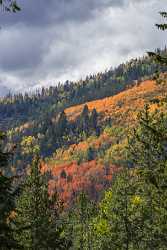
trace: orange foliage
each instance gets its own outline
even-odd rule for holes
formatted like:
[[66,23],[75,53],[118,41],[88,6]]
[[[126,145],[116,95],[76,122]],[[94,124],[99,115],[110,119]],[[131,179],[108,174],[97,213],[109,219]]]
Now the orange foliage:
[[[80,191],[85,190],[89,194],[91,198],[97,200],[99,197],[101,191],[110,186],[113,174],[114,173],[119,170],[117,166],[111,166],[107,169],[102,165],[98,164],[95,160],[84,163],[78,166],[76,162],[68,163],[70,164],[55,165],[52,169],[51,174],[52,172],[52,180],[49,181],[49,192],[52,194],[56,188],[61,198],[68,207],[71,204],[76,196]],[[61,174],[64,170],[66,174],[65,179]]]
[[[118,94],[112,97],[110,97],[94,101],[89,102],[85,103],[87,104],[90,111],[92,111],[95,107],[97,111],[97,112],[102,114],[104,118],[111,117],[114,122],[119,123],[123,123],[127,122],[128,123],[131,121],[135,121],[136,117],[136,112],[137,112],[143,108],[144,104],[154,98],[162,98],[167,92],[166,86],[162,85],[157,85],[154,81],[148,80],[143,82],[139,85],[137,85]],[[74,120],[80,114],[83,109],[84,104],[72,107],[66,109],[65,112],[68,118],[69,119]],[[155,103],[154,105],[154,109],[156,107]]]
[[[79,166],[74,159],[77,152],[86,151],[90,146],[98,150],[105,143],[112,144],[112,139],[107,133],[103,132],[99,137],[89,137],[87,140],[76,145],[71,145],[68,149],[59,151],[52,160],[54,161],[42,165],[41,169],[44,173],[49,169],[51,170],[52,178],[49,183],[49,190],[52,194],[56,188],[60,195],[60,198],[64,201],[67,206],[71,204],[78,193],[83,189],[88,192],[90,197],[96,200],[99,198],[100,192],[111,185],[113,174],[121,169],[113,165],[106,167],[103,162],[103,159],[86,162],[82,163]],[[101,100],[92,101],[87,103],[89,110],[92,111],[95,107],[97,111],[101,116],[104,119],[111,117],[113,124],[125,127],[127,125],[134,125],[139,110],[143,109],[144,104],[154,99],[162,99],[167,93],[167,88],[163,85],[158,85],[153,81],[146,81],[142,83],[124,91],[112,97],[105,98]],[[85,104],[68,108],[65,111],[68,119],[75,119],[81,112]],[[151,102],[151,110],[154,111],[157,107],[158,104]]]

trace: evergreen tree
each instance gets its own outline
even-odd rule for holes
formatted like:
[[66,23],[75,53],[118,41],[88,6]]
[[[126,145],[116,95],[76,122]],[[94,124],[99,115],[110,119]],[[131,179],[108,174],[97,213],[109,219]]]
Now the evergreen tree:
[[[162,65],[167,65],[167,57],[166,55],[162,55],[162,53],[148,52],[148,54],[151,58],[152,56],[154,60]],[[156,24],[156,27],[161,30],[164,31],[166,31],[167,29],[167,23],[162,23],[164,24]],[[167,17],[167,12],[160,12],[160,15],[164,18],[166,19]]]
[[86,159],[87,161],[91,161],[95,159],[95,150],[91,147],[89,147],[87,151]]
[[167,142],[167,130],[166,125],[167,119],[163,112],[164,111],[151,113],[148,106],[146,106],[144,111],[139,116],[139,124],[132,135],[130,136],[127,154],[127,160],[130,161],[135,168],[127,167],[124,166],[121,172],[116,178],[112,187],[111,191],[107,191],[105,196],[100,205],[100,209],[98,217],[94,221],[96,249],[115,249],[138,250],[136,249],[153,250],[166,249],[167,235],[167,226],[166,222],[167,214],[167,158],[167,152],[166,148]]
[[90,127],[97,136],[99,135],[98,119],[98,114],[95,108],[92,110],[91,116],[90,114],[90,119],[89,124],[90,122]]
[[80,129],[83,133],[84,131],[86,135],[88,135],[89,129],[89,110],[87,105],[84,105],[83,111],[82,112],[80,116],[80,123],[79,121],[80,125]]
[[59,117],[57,125],[57,129],[56,133],[60,136],[64,135],[65,133],[66,135],[68,124],[67,118],[65,112],[63,112],[65,111],[61,112]]
[[13,178],[4,176],[3,171],[5,167],[5,170],[8,166],[8,162],[10,157],[10,153],[4,153],[2,147],[2,143],[5,137],[3,133],[0,133],[0,249],[4,250],[9,249],[13,249],[13,248],[17,249],[18,246],[16,241],[14,239],[13,234],[13,230],[11,226],[11,215],[13,211],[14,213],[15,208],[15,204],[14,199],[15,198],[13,186]]
[[145,111],[139,115],[139,128],[133,132],[135,133],[130,140],[129,145],[130,156],[136,168],[138,179],[138,188],[140,192],[144,198],[145,204],[144,208],[145,213],[145,217],[143,229],[143,237],[140,241],[143,242],[143,249],[165,249],[167,240],[167,226],[166,222],[167,212],[167,208],[166,204],[167,200],[167,153],[166,147],[167,143],[167,134],[166,123],[167,121],[163,111],[158,111],[153,114],[149,112],[149,108],[150,107],[146,106]]
[[16,12],[21,10],[19,6],[20,5],[18,5],[16,0],[0,0],[0,6],[2,6],[3,10],[9,12]]
[[74,249],[81,250],[92,250],[93,245],[93,241],[92,228],[91,219],[95,213],[95,205],[91,202],[90,201],[87,196],[84,192],[81,192],[78,197],[75,209],[73,214],[72,219],[70,223],[73,227],[72,234],[73,241],[73,245]]
[[25,249],[35,249],[33,250],[42,249],[69,249],[69,244],[64,237],[64,229],[60,219],[61,204],[56,193],[49,197],[48,190],[48,186],[47,175],[41,175],[39,158],[38,154],[34,156],[30,173],[26,178],[22,190],[21,194],[17,200],[16,215],[15,222],[18,228],[20,228],[15,235],[15,238],[20,242],[21,246]]
[[95,237],[94,240],[96,245],[95,249],[110,250],[129,250],[133,249],[134,250],[141,249],[140,241],[142,233],[143,219],[140,213],[142,209],[143,205],[141,201],[141,196],[138,195],[135,186],[131,173],[128,169],[124,169],[117,177],[111,189],[106,192],[104,198],[100,204],[100,208],[98,216],[94,220],[94,233]]

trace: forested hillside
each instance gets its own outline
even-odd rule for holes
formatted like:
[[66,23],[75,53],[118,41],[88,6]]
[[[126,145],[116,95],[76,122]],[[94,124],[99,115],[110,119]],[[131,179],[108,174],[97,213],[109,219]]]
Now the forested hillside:
[[[2,99],[0,104],[1,128],[6,130],[6,136],[2,133],[0,138],[1,142],[1,152],[0,156],[4,165],[10,165],[2,170],[4,190],[9,188],[8,193],[10,203],[9,207],[8,220],[12,223],[9,229],[12,239],[11,245],[21,242],[22,246],[40,246],[52,249],[58,244],[58,249],[112,249],[121,249],[122,244],[126,242],[125,238],[120,239],[119,248],[115,247],[112,242],[117,241],[117,229],[123,235],[128,233],[127,229],[121,227],[122,223],[136,230],[136,234],[130,234],[132,249],[140,249],[135,246],[139,244],[140,230],[144,227],[145,232],[140,246],[145,246],[145,241],[150,240],[146,235],[149,231],[150,226],[155,227],[149,216],[147,225],[145,215],[152,216],[151,213],[160,215],[162,225],[165,214],[157,208],[157,203],[161,203],[160,208],[164,209],[165,193],[159,197],[158,192],[165,188],[166,177],[164,168],[166,160],[166,112],[167,94],[166,65],[162,66],[151,57],[145,57],[141,59],[135,59],[112,70],[89,77],[76,83],[67,82],[63,85],[38,91],[34,94],[27,94],[9,95]],[[156,232],[164,247],[165,233],[161,231],[161,235]],[[155,203],[152,206],[153,211],[149,210],[150,202],[149,197],[153,197]],[[154,162],[155,172],[149,169],[150,160]],[[150,242],[157,246],[153,234]],[[132,222],[124,221],[124,213]],[[166,49],[160,54],[166,57]],[[149,191],[146,184],[149,183]],[[25,224],[25,230],[21,225]],[[161,187],[161,177],[163,182]],[[27,213],[31,215],[27,218]]]
[[[36,93],[28,94],[30,93],[21,94],[21,93],[14,95],[10,94],[0,100],[0,128],[6,130],[23,124],[27,122],[38,121],[40,125],[41,121],[49,120],[63,110],[68,107],[94,100],[112,96],[124,90],[137,82],[149,79],[155,75],[158,71],[162,72],[166,71],[166,66],[161,66],[154,62],[155,61],[146,55],[144,58],[134,59],[126,63],[119,65],[116,69],[111,69],[103,73],[99,73],[96,75],[87,76],[86,79],[75,82],[71,82],[67,81],[63,84],[58,83],[57,87],[42,88],[42,90],[37,90]],[[166,48],[160,53],[166,55]]]
[[[43,88],[33,93],[19,93],[14,95],[10,94],[0,99],[0,250],[15,250],[19,249],[32,250],[155,250],[167,250],[167,244],[167,48],[162,51],[148,52],[148,56],[127,62],[105,72],[89,76],[77,82],[66,82],[53,87]],[[0,5],[5,13],[16,13],[20,11],[20,7],[15,0],[1,0]],[[167,23],[155,25],[162,31],[167,30]],[[160,12],[161,17],[166,20],[167,12]]]
[[[166,110],[167,104],[167,86],[166,73],[161,73],[156,80],[148,80],[141,82],[137,82],[125,90],[113,96],[70,107],[61,112],[56,116],[51,117],[50,133],[36,133],[35,126],[35,121],[26,123],[21,126],[8,130],[8,140],[1,134],[1,141],[5,139],[9,149],[13,146],[13,151],[7,152],[2,151],[4,144],[1,143],[0,156],[5,168],[2,177],[3,185],[2,202],[8,194],[8,213],[2,217],[8,219],[8,226],[3,233],[8,238],[3,238],[4,244],[10,239],[11,249],[16,249],[25,245],[27,250],[32,247],[49,249],[95,249],[130,249],[134,250],[145,249],[166,249],[166,179],[166,126],[167,114]],[[48,147],[48,140],[54,155],[42,159],[41,155]],[[14,188],[19,187],[19,192],[10,188],[14,179]],[[11,158],[10,164],[7,168],[7,161]],[[51,124],[55,124],[54,130]],[[43,137],[43,145],[40,143]],[[13,145],[15,139],[17,144]]]
[[[51,190],[56,187],[59,191],[63,200],[68,203],[72,203],[76,196],[84,189],[90,195],[91,199],[98,200],[101,196],[101,192],[110,187],[114,175],[120,170],[120,166],[125,165],[125,150],[128,142],[127,137],[128,132],[134,128],[138,121],[138,113],[143,110],[145,105],[149,105],[150,112],[155,112],[156,109],[166,110],[162,103],[166,100],[167,90],[166,73],[160,76],[163,81],[161,84],[157,84],[156,81],[145,81],[112,97],[102,99],[66,109],[65,112],[69,121],[81,120],[82,114],[86,106],[90,113],[94,110],[97,110],[98,116],[98,124],[103,124],[99,133],[100,134],[95,133],[95,129],[91,130],[94,132],[87,134],[85,132],[85,137],[82,138],[82,142],[73,144],[71,146],[57,150],[54,155],[43,164],[43,170],[46,171],[50,170],[52,174],[50,185]],[[87,131],[83,129],[84,132]]]
[[[154,102],[157,95],[165,90],[154,86],[153,87],[151,81],[146,88],[140,83],[144,80],[156,77],[157,72],[164,72],[167,66],[161,66],[148,56],[147,56],[139,59],[135,59],[123,64],[112,70],[88,77],[84,80],[74,83],[68,81],[63,85],[60,84],[56,87],[51,87],[47,89],[43,89],[33,94],[27,94],[10,95],[0,100],[0,128],[6,130],[8,135],[7,143],[8,149],[15,148],[15,154],[13,158],[13,162],[18,165],[18,169],[24,169],[27,163],[31,161],[31,157],[22,155],[22,145],[27,137],[34,137],[35,143],[39,144],[41,157],[46,157],[50,156],[59,148],[64,147],[68,147],[73,144],[76,144],[88,137],[92,135],[99,136],[107,125],[111,125],[118,114],[119,123],[125,121],[119,116],[119,112],[126,116],[126,110],[131,103],[126,103],[126,97],[123,99],[121,91],[131,88],[135,86],[134,90],[127,92],[127,95],[135,95],[135,91],[139,89],[142,93],[135,97],[139,101],[134,104],[134,110],[143,107],[145,97],[144,93],[148,91],[149,95],[147,99]],[[93,102],[84,107],[85,102],[97,100]],[[166,49],[160,53],[166,56]],[[113,100],[111,97],[118,93],[121,95],[115,96]],[[74,107],[79,104],[84,104],[80,106]],[[141,91],[138,87],[141,86]],[[132,119],[131,114],[129,119]]]

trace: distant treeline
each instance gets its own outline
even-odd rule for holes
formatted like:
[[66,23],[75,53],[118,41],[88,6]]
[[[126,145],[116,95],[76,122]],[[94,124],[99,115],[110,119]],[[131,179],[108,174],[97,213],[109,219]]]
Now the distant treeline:
[[[167,70],[167,66],[160,66],[159,64],[155,63],[153,59],[147,56],[138,59],[134,59],[126,63],[120,65],[114,69],[111,69],[103,73],[99,73],[95,75],[87,76],[85,80],[81,80],[77,82],[73,82],[67,81],[63,84],[59,83],[56,87],[42,88],[41,90],[37,90],[34,94],[25,93],[24,95],[20,93],[15,95],[9,94],[4,98],[0,100],[0,129],[6,129],[21,125],[25,122],[34,120],[37,121],[41,119],[45,116],[52,116],[61,112],[66,108],[70,106],[80,104],[89,101],[103,98],[114,95],[126,89],[128,86],[141,81],[149,78],[154,75],[158,71],[163,72]],[[166,48],[160,53],[165,54],[167,52]]]

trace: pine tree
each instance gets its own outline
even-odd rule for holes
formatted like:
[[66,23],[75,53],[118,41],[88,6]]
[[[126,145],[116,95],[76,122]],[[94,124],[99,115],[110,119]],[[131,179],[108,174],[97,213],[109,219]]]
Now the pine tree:
[[144,205],[143,214],[144,220],[143,231],[143,235],[141,239],[142,249],[165,249],[167,240],[167,227],[166,223],[167,213],[167,205],[166,207],[167,198],[167,149],[166,151],[167,139],[166,118],[163,112],[149,113],[149,106],[146,106],[144,112],[140,114],[139,119],[139,128],[135,130],[133,135],[129,142],[129,148],[130,156],[136,168],[136,172],[138,180],[138,189],[143,197]]
[[87,161],[91,161],[95,159],[95,150],[91,147],[88,148],[86,153],[87,153],[86,159]]
[[86,135],[88,135],[89,129],[89,110],[87,105],[84,105],[83,111],[82,112],[80,116],[80,123],[79,121],[80,125],[80,129],[83,133],[84,131]]
[[90,122],[90,127],[97,136],[99,135],[98,119],[98,114],[95,108],[92,110],[91,116],[90,114],[90,119],[89,124]]
[[78,197],[77,200],[76,206],[73,213],[72,219],[70,222],[73,228],[72,227],[72,231],[73,245],[74,249],[81,250],[92,250],[93,243],[91,219],[95,213],[95,206],[92,201],[91,203],[87,196],[84,192],[81,192]]
[[140,212],[142,209],[142,199],[140,195],[139,196],[135,187],[135,181],[131,172],[129,169],[124,169],[116,178],[111,189],[106,192],[104,197],[100,204],[100,208],[98,216],[94,219],[94,233],[95,237],[94,240],[96,243],[96,249],[107,250],[118,250],[116,249],[125,250],[137,250],[141,249],[140,241],[142,234],[143,219]]
[[59,119],[57,125],[57,131],[55,131],[58,136],[60,136],[64,135],[67,131],[68,123],[66,115],[64,111],[60,113]]
[[[154,60],[162,65],[167,65],[167,56],[162,55],[159,53],[152,52],[148,52],[148,55],[154,59]],[[167,30],[167,23],[162,23],[164,24],[156,24],[156,27],[161,30],[163,31]],[[160,12],[160,14],[162,17],[166,19],[167,17],[167,12]]]
[[148,106],[146,106],[144,111],[139,114],[138,121],[139,123],[137,127],[129,138],[129,143],[127,149],[127,159],[131,161],[134,168],[128,166],[124,166],[120,173],[116,177],[111,190],[107,191],[105,196],[100,205],[100,209],[98,217],[95,220],[94,228],[95,234],[96,249],[105,249],[138,250],[136,249],[153,250],[166,249],[167,235],[167,226],[166,222],[167,214],[167,158],[167,130],[166,125],[167,119],[163,112],[158,111],[151,113]]
[[0,249],[4,250],[7,249],[13,249],[13,248],[17,249],[18,245],[13,236],[13,230],[11,226],[11,222],[10,218],[12,213],[15,209],[15,204],[14,200],[15,196],[14,195],[13,182],[13,178],[4,176],[3,171],[3,169],[8,167],[8,162],[10,158],[10,153],[4,153],[2,147],[2,142],[6,136],[2,133],[0,133]]
[[17,200],[16,215],[15,222],[18,228],[20,228],[15,235],[15,238],[20,242],[21,246],[25,249],[35,249],[33,250],[42,249],[69,249],[69,242],[67,242],[64,236],[64,229],[60,219],[61,204],[56,193],[52,196],[49,196],[48,191],[48,185],[47,176],[41,174],[39,156],[35,155],[33,159],[31,170],[30,174],[26,177],[25,182],[23,186],[21,194]]
[[0,0],[0,6],[2,6],[2,8],[4,11],[11,12],[15,12],[13,13],[20,11],[21,9],[17,3],[17,1],[15,0]]

